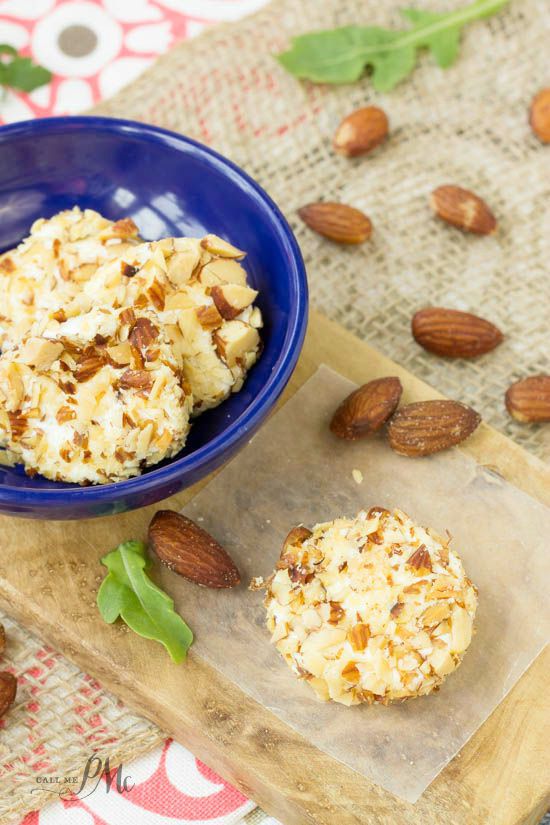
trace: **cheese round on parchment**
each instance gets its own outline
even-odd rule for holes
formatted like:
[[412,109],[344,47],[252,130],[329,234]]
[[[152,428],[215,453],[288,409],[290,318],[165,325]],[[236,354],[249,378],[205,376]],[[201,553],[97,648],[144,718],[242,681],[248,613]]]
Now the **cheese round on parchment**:
[[0,446],[19,457],[30,476],[39,473],[49,479],[78,483],[107,483],[139,474],[143,468],[175,455],[184,445],[189,428],[192,395],[181,374],[181,366],[154,316],[146,310],[97,308],[62,322],[51,319],[39,336],[29,336],[0,356]]
[[478,591],[466,576],[460,557],[449,547],[449,541],[418,525],[401,511],[374,508],[351,519],[343,518],[315,526],[312,531],[300,526],[288,535],[276,571],[266,582],[254,581],[253,587],[266,587],[267,624],[273,642],[297,676],[306,679],[321,699],[352,705],[364,702],[383,704],[427,694],[439,688],[444,679],[457,668],[471,641]]

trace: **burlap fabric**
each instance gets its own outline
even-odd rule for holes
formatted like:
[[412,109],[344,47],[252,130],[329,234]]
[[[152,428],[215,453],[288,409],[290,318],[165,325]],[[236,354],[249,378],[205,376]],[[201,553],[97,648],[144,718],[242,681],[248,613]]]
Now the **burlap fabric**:
[[[1,668],[8,667],[18,675],[18,695],[0,734],[0,823],[19,822],[26,811],[40,807],[58,798],[39,780],[43,777],[81,776],[87,759],[96,751],[104,760],[108,755],[112,766],[152,749],[165,738],[161,731],[145,720],[130,714],[117,699],[103,690],[98,682],[82,673],[66,659],[30,635],[4,614],[0,614],[0,620],[5,627],[8,642]],[[60,787],[51,786],[55,792]]]
[[[532,136],[527,121],[528,104],[538,88],[549,84],[550,7],[547,0],[516,0],[498,16],[468,28],[458,62],[444,73],[425,57],[411,78],[387,95],[375,94],[367,79],[353,86],[332,88],[300,83],[283,71],[271,56],[286,46],[289,36],[313,29],[359,22],[401,26],[397,0],[277,0],[260,13],[241,22],[212,29],[194,41],[182,43],[111,100],[97,107],[94,113],[142,120],[184,133],[218,149],[253,175],[280,205],[296,231],[307,264],[313,304],[450,397],[471,403],[489,422],[544,459],[550,457],[550,426],[522,426],[509,419],[503,407],[504,390],[516,378],[550,369],[548,361],[550,229],[550,150]],[[22,759],[30,728],[46,745],[51,772],[81,768],[91,745],[66,715],[84,677],[61,659],[59,676],[44,696],[44,707],[33,715],[21,711],[15,737],[3,745],[3,773],[0,777],[0,814],[14,813],[29,808],[28,786],[36,771]],[[494,352],[474,362],[441,360],[422,351],[410,337],[412,312],[428,303],[477,311],[498,324],[506,334],[505,342]],[[499,232],[491,238],[469,237],[435,220],[428,205],[428,193],[437,186],[450,181],[472,189],[485,198],[499,219]],[[375,224],[372,240],[358,248],[341,248],[318,237],[297,220],[296,209],[317,199],[340,200],[365,210]],[[389,113],[391,139],[369,157],[350,162],[331,151],[331,136],[342,115],[365,103],[378,103]],[[112,736],[125,761],[157,743],[160,733],[152,726],[121,711],[113,700],[99,690],[95,697],[104,710],[105,742]],[[22,658],[36,642],[17,629]],[[443,9],[446,3],[423,0],[422,7]]]

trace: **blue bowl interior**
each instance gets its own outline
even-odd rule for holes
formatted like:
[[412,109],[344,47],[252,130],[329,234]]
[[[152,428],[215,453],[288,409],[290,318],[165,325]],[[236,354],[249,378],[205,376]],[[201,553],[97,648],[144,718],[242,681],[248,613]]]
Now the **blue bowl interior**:
[[[195,421],[185,449],[168,464],[193,454],[239,421],[273,375],[288,346],[289,335],[297,335],[289,321],[299,301],[305,311],[305,295],[300,296],[295,277],[289,277],[289,272],[296,269],[296,250],[278,211],[255,185],[235,167],[199,145],[174,135],[137,124],[94,118],[63,118],[19,124],[0,130],[0,250],[14,247],[29,231],[34,220],[76,205],[91,208],[113,220],[131,215],[146,241],[173,235],[200,236],[212,231],[248,252],[243,263],[254,286],[260,293],[258,303],[264,315],[263,356],[251,371],[241,391],[215,410],[208,411]],[[48,481],[42,477],[28,478],[20,467],[0,469],[0,484],[25,491],[74,489],[74,485]],[[78,488],[82,494],[93,493],[99,488]],[[159,467],[149,469],[147,476],[159,471]]]

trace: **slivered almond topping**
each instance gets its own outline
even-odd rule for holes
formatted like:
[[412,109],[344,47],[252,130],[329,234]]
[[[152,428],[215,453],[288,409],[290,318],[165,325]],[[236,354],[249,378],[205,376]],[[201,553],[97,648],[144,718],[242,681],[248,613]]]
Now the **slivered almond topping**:
[[343,668],[342,672],[342,676],[346,681],[351,683],[356,684],[360,681],[360,673],[355,662],[348,662],[348,664]]
[[239,259],[245,257],[245,252],[235,247],[226,241],[213,234],[209,234],[202,239],[200,243],[201,247],[207,251],[217,256],[224,258],[232,258]]
[[165,306],[165,288],[156,278],[146,293],[157,310],[163,311]]
[[144,317],[140,317],[135,323],[131,330],[129,337],[130,342],[141,352],[142,352],[159,337],[159,328],[148,318]]
[[333,625],[338,624],[345,615],[345,611],[341,604],[337,602],[331,601],[330,604],[330,612],[328,622]]
[[151,373],[145,370],[132,370],[128,369],[121,375],[119,382],[120,386],[124,389],[146,389],[151,387],[153,382],[153,377]]
[[27,425],[27,417],[19,412],[8,412],[8,415],[11,432],[12,441],[18,441],[25,432]]
[[122,324],[132,325],[135,323],[136,319],[135,313],[132,307],[128,307],[121,311],[119,318]]
[[289,547],[297,546],[301,546],[306,540],[312,536],[312,531],[303,526],[297,526],[290,531],[283,542],[283,550]]
[[434,625],[448,618],[450,614],[450,605],[444,602],[439,602],[427,609],[422,615],[422,619],[425,626],[429,626]]
[[73,374],[77,382],[82,383],[86,382],[99,372],[105,364],[105,358],[101,355],[90,355],[78,362]]
[[9,274],[13,273],[16,269],[15,265],[10,257],[3,257],[0,261],[0,271],[4,274]]
[[364,623],[357,623],[350,628],[347,637],[354,651],[363,651],[367,646],[370,635],[370,633],[368,625]]
[[110,231],[114,237],[127,238],[132,238],[137,237],[139,231],[137,226],[131,218],[124,218],[115,222],[110,229]]
[[134,349],[128,340],[117,345],[107,347],[106,352],[107,356],[114,365],[119,366],[129,365],[134,357],[133,353]]
[[72,420],[76,419],[76,411],[72,408],[68,406],[63,406],[59,408],[56,414],[56,419],[59,424]]
[[139,270],[139,267],[127,263],[123,261],[120,266],[121,272],[122,275],[129,278],[133,277]]
[[430,571],[432,570],[431,558],[429,552],[424,544],[421,544],[412,554],[408,559],[406,563],[417,570],[424,569]]
[[214,303],[212,305],[197,307],[195,311],[200,325],[205,329],[217,329],[222,325],[223,319]]

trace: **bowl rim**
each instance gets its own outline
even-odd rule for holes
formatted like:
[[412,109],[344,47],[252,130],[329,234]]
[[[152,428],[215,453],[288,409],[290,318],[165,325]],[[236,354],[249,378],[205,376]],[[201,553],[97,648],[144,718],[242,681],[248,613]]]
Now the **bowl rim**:
[[70,505],[101,504],[110,504],[135,493],[141,493],[175,482],[188,470],[195,472],[208,465],[222,452],[229,451],[242,440],[248,431],[254,431],[283,390],[295,368],[305,338],[308,316],[308,288],[305,264],[293,231],[279,208],[263,188],[250,176],[236,164],[211,148],[186,136],[152,125],[125,119],[80,115],[20,121],[0,127],[0,145],[6,138],[26,134],[62,131],[83,126],[115,133],[131,134],[176,148],[182,143],[192,148],[222,172],[229,169],[267,205],[278,226],[283,247],[288,257],[288,271],[292,305],[281,353],[274,364],[269,378],[247,408],[227,428],[201,447],[167,465],[130,479],[101,485],[53,488],[25,488],[0,483],[0,507],[62,504],[65,511]]

